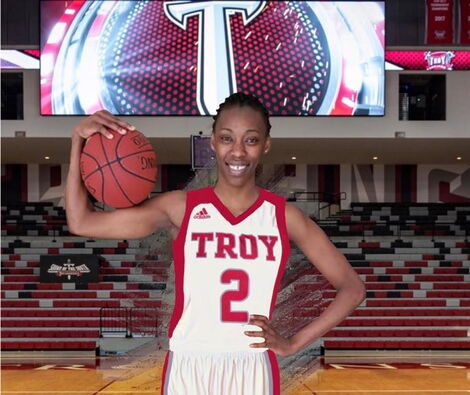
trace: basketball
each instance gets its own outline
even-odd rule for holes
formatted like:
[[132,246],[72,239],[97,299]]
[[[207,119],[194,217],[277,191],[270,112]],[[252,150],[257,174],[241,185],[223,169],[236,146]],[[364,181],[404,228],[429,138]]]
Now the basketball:
[[87,189],[97,201],[116,208],[130,207],[140,203],[147,198],[154,186],[157,176],[156,155],[150,143],[144,135],[137,131],[128,131],[124,136],[115,131],[108,130],[114,135],[114,139],[108,139],[101,134],[97,133],[88,138],[82,150],[80,161],[80,168],[83,181]]

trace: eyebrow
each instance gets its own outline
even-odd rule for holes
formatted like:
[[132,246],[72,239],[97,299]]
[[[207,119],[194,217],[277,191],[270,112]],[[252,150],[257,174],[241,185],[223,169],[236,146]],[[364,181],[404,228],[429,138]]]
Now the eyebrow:
[[[255,129],[249,129],[244,132],[254,132],[260,134],[262,133],[259,130]],[[223,127],[218,130],[225,130],[230,132],[233,133],[233,130],[229,128]]]

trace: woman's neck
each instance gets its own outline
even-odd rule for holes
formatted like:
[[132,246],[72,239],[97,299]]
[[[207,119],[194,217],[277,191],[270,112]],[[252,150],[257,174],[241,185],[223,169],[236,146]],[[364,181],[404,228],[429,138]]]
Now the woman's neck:
[[258,198],[259,194],[259,189],[254,183],[249,185],[243,186],[234,186],[228,185],[224,183],[219,180],[215,186],[214,191],[225,206],[236,208],[236,207],[243,208],[251,205]]

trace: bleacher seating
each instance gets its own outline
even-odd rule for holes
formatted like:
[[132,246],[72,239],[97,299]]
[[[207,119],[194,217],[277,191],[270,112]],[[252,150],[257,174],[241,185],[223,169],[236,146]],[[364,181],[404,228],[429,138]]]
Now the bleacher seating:
[[67,228],[64,208],[55,206],[49,202],[40,202],[38,203],[26,203],[6,206],[2,206],[1,213],[2,213],[1,228],[2,236],[70,236]]
[[[353,204],[352,209],[318,222],[330,236],[337,248],[343,253],[366,284],[367,298],[350,316],[323,337],[322,344],[325,349],[470,349],[468,330],[470,323],[470,244],[469,240],[470,205],[435,205]],[[88,240],[69,235],[62,210],[46,204],[2,208],[2,350],[49,349],[96,349],[100,327],[100,307],[151,307],[159,309],[161,305],[161,291],[166,287],[168,264],[140,254],[139,241]],[[298,250],[294,249],[283,280],[276,309],[282,312],[291,333],[320,314],[334,298],[336,291],[326,282],[319,280],[320,275]],[[101,255],[104,259],[100,268],[99,282],[81,285],[39,282],[39,258],[41,254],[60,254],[81,253]],[[446,227],[437,229],[437,225],[444,222]],[[427,223],[428,218],[436,221],[434,225]],[[416,223],[425,225],[411,229]],[[26,229],[24,221],[31,221]],[[60,226],[53,230],[47,226]]]
[[[147,259],[139,247],[139,241],[87,240],[83,238],[69,235],[63,210],[48,204],[30,204],[14,207],[2,207],[2,290],[1,294],[2,318],[2,350],[58,350],[69,349],[92,350],[96,349],[100,331],[100,307],[151,307],[157,309],[161,306],[161,292],[166,288],[167,272],[167,264],[151,259]],[[95,254],[102,257],[98,283],[75,284],[71,283],[39,283],[40,256],[44,254]],[[47,226],[61,226],[53,231]],[[24,221],[29,221],[27,228]],[[16,228],[10,227],[14,223]]]
[[[366,284],[367,298],[346,320],[322,337],[323,346],[326,350],[339,349],[470,349],[470,341],[468,328],[470,323],[470,236],[470,205],[460,204],[352,204],[352,210],[344,211],[318,223],[330,236],[335,245],[345,256]],[[318,279],[319,273],[311,267],[297,276],[290,299],[298,302],[293,313],[294,318],[303,318],[303,324],[319,315],[334,298],[336,291],[329,284],[320,288]],[[318,302],[309,300],[308,293],[322,291],[322,302],[319,309]],[[290,263],[298,266],[298,261],[304,259],[298,250],[293,252],[301,257]],[[422,222],[422,226],[411,229],[410,225]],[[446,226],[439,227],[444,221]]]
[[395,203],[369,203],[365,204],[351,203],[351,210],[343,211],[325,220],[320,222],[322,227],[329,236],[364,236],[464,236],[470,234],[470,205],[462,203],[450,203],[446,204],[430,203],[415,203],[411,204]]

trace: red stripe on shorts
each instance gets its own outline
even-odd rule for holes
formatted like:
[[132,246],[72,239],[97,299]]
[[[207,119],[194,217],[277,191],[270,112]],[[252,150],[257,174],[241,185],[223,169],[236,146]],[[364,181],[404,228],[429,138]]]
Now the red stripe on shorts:
[[168,367],[168,362],[170,351],[168,350],[166,354],[163,368],[162,373],[161,387],[161,391],[160,393],[161,395],[165,395],[164,392],[166,382],[165,380]]
[[271,365],[271,369],[273,382],[273,390],[272,395],[279,395],[281,394],[280,389],[281,385],[280,384],[280,373],[278,364],[277,359],[273,351],[271,350],[267,350],[267,351]]

